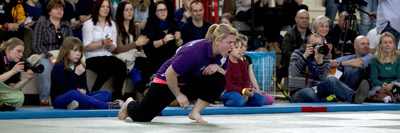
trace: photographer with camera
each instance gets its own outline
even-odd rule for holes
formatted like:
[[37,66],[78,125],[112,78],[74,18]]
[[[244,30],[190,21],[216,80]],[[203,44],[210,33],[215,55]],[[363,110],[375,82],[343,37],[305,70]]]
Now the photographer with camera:
[[331,60],[331,68],[336,68],[341,71],[343,72],[343,74],[340,79],[343,82],[347,85],[354,90],[356,90],[363,79],[368,79],[369,75],[367,72],[368,67],[372,58],[373,58],[373,55],[369,53],[369,41],[367,37],[363,35],[359,36],[354,40],[354,44],[355,54],[341,57],[334,60]]
[[354,103],[361,104],[365,99],[368,92],[368,86],[360,86],[357,92],[354,91],[345,84],[340,81],[334,77],[328,77],[328,73],[330,69],[330,62],[328,57],[329,49],[327,45],[323,44],[323,40],[321,36],[315,33],[313,33],[307,37],[307,43],[302,46],[302,48],[295,50],[291,56],[290,60],[289,71],[289,83],[291,99],[292,102],[326,102],[328,101],[327,97],[333,94],[334,95],[341,100]]
[[350,28],[350,20],[349,22],[350,17],[348,13],[345,11],[344,11],[339,14],[338,24],[333,28],[333,30],[328,33],[328,36],[332,39],[332,43],[334,48],[334,55],[332,55],[336,58],[344,56],[351,55],[355,53],[353,46],[353,40],[358,36],[357,32],[351,29]]
[[6,42],[2,43],[0,47],[0,55],[2,59],[0,62],[0,99],[4,100],[4,104],[0,106],[0,111],[12,111],[22,106],[24,99],[24,94],[20,90],[33,78],[34,74],[31,70],[27,70],[27,75],[25,79],[21,80],[20,77],[20,72],[24,71],[25,65],[24,67],[24,62],[20,62],[23,55],[24,49],[24,42],[19,39],[15,38],[11,38]]

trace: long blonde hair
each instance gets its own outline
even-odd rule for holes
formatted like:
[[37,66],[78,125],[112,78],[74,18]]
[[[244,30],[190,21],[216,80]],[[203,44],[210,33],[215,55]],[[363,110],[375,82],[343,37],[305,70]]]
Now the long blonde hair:
[[379,63],[383,64],[385,63],[384,60],[386,58],[381,47],[382,43],[384,37],[388,37],[392,38],[393,42],[393,47],[394,47],[390,54],[392,60],[391,62],[392,64],[396,63],[397,60],[399,55],[396,51],[395,41],[395,37],[390,33],[389,32],[386,32],[382,33],[379,39],[379,42],[377,48],[378,49],[376,53],[375,52],[375,57]]
[[209,41],[214,41],[217,37],[218,39],[218,41],[222,41],[224,39],[229,35],[233,35],[237,36],[238,34],[237,30],[228,25],[224,24],[214,24],[210,26],[208,30],[205,38],[211,40]]

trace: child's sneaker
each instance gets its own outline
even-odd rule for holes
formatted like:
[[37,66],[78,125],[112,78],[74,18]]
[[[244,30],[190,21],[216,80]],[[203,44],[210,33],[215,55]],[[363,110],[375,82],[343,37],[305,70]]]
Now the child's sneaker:
[[69,110],[73,110],[78,109],[79,105],[79,103],[75,100],[72,101],[72,102],[67,105],[67,109]]
[[109,109],[120,109],[123,105],[124,103],[125,102],[119,99],[116,100],[108,103],[109,105]]

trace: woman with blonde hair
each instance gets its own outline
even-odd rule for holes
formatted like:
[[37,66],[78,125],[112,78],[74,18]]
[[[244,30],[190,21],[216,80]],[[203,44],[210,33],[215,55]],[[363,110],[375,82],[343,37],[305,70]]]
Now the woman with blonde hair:
[[24,45],[23,41],[17,38],[12,38],[7,41],[1,44],[0,49],[0,55],[2,60],[0,62],[0,111],[12,111],[22,106],[24,99],[24,94],[20,90],[27,84],[30,82],[34,75],[33,71],[29,70],[27,71],[27,75],[25,79],[21,80],[20,76],[20,72],[24,71],[25,64],[21,60],[24,50]]
[[197,100],[189,114],[188,118],[200,123],[207,123],[200,114],[201,111],[215,101],[220,96],[224,89],[226,81],[225,76],[225,71],[227,67],[227,58],[232,50],[238,32],[230,26],[223,24],[214,24],[209,29],[204,39],[195,40],[181,47],[174,56],[165,62],[158,71],[155,76],[148,92],[140,103],[138,103],[131,98],[128,98],[119,112],[118,117],[121,120],[125,120],[128,116],[135,121],[150,121],[175,99],[178,101],[180,106],[186,110],[189,108],[189,100]]
[[311,31],[314,33],[316,33],[322,37],[324,44],[327,44],[330,50],[329,53],[330,53],[328,57],[329,57],[333,59],[335,58],[331,56],[335,55],[331,53],[335,52],[333,50],[332,52],[333,46],[331,39],[327,36],[329,32],[329,26],[332,22],[328,17],[324,16],[320,16],[316,17],[313,23],[313,26]]
[[392,89],[395,82],[400,82],[400,61],[399,55],[396,51],[395,38],[390,32],[386,32],[381,34],[378,45],[377,51],[374,58],[372,59],[370,64],[371,68],[371,79],[373,87],[368,95],[370,99],[379,101],[390,102],[395,102],[394,99],[395,98],[391,92]]

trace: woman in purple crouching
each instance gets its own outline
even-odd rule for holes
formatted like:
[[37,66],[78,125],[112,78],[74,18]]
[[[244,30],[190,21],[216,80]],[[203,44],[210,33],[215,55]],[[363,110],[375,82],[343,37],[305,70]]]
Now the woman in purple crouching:
[[224,76],[227,65],[226,58],[232,49],[238,32],[230,26],[223,24],[214,24],[209,29],[206,35],[206,38],[192,41],[181,47],[173,57],[165,62],[158,71],[147,94],[140,103],[136,102],[132,98],[128,98],[123,106],[120,110],[118,116],[119,120],[125,120],[128,116],[135,121],[142,121],[146,122],[150,121],[175,99],[179,102],[180,106],[186,110],[189,108],[189,100],[197,100],[189,114],[188,118],[200,123],[207,123],[200,114],[201,111],[216,100],[221,94],[223,92],[226,81]]

